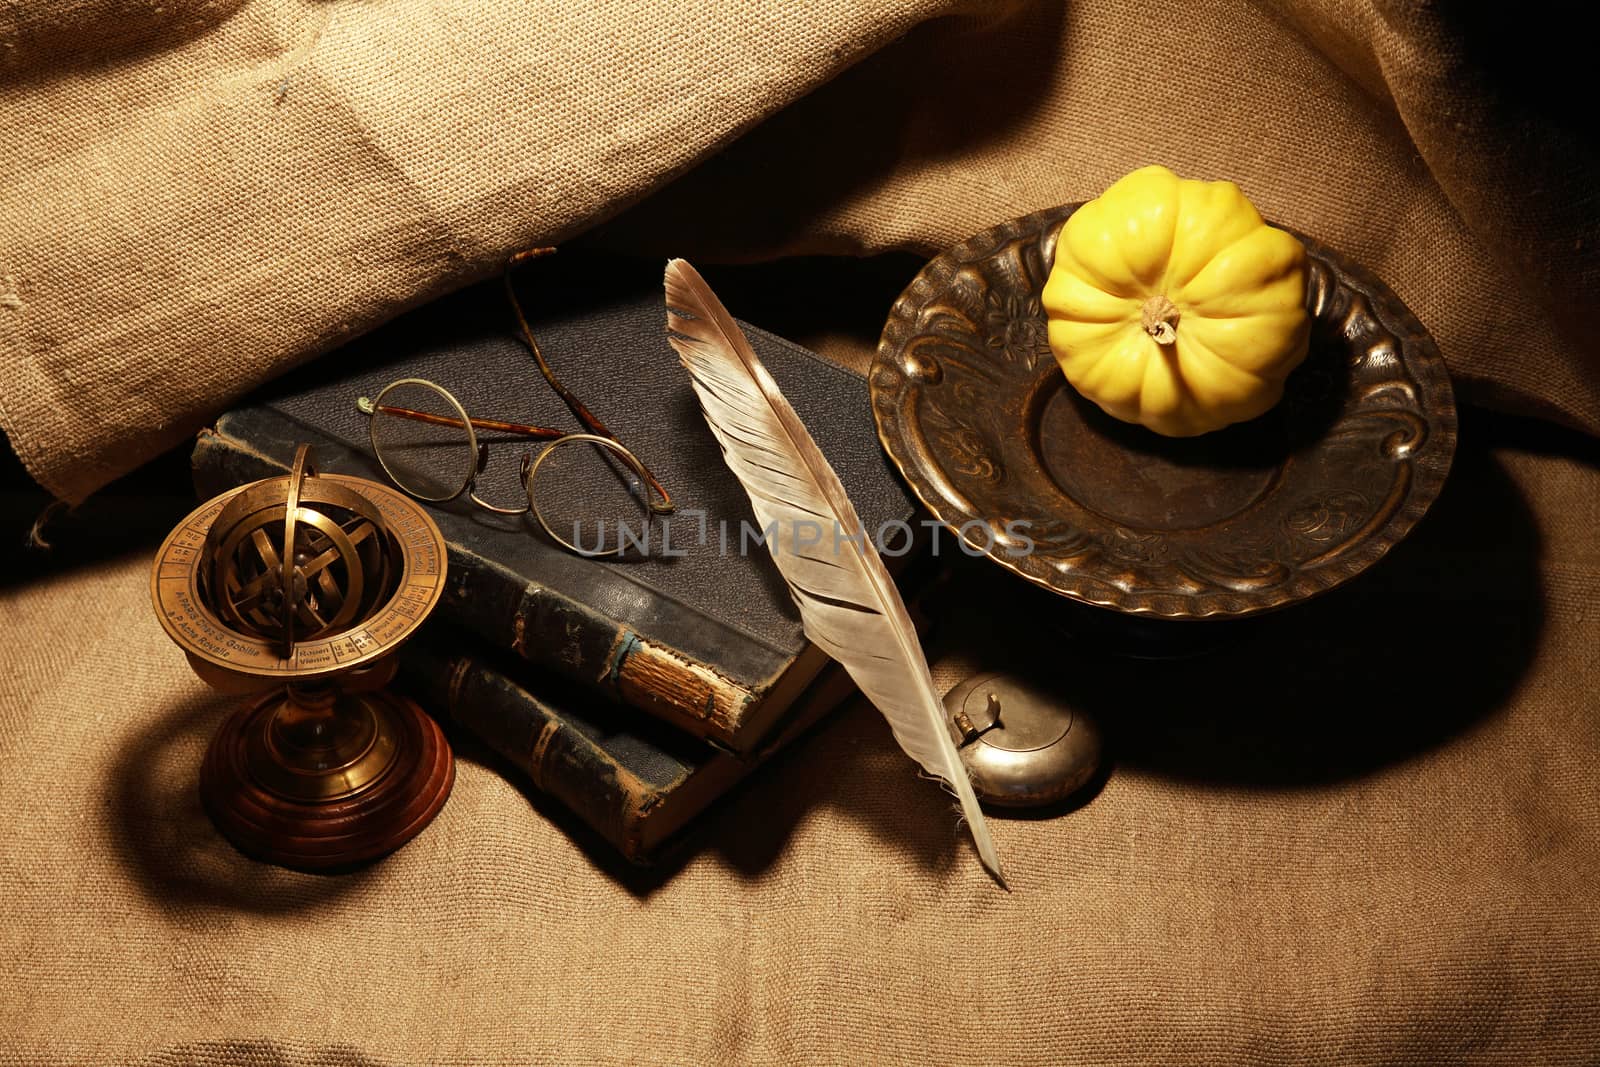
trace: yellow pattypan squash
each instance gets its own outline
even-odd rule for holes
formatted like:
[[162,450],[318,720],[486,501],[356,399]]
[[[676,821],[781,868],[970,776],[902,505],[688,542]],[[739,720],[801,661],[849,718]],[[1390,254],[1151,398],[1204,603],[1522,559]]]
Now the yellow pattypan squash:
[[1172,436],[1194,436],[1258,416],[1280,401],[1286,377],[1307,355],[1310,320],[1304,308],[1306,277],[1304,248],[1291,234],[1268,226],[1233,182],[1186,180],[1158,165],[1128,174],[1068,218],[1058,236],[1053,266],[1042,296],[1050,346],[1070,384],[1112,416]]

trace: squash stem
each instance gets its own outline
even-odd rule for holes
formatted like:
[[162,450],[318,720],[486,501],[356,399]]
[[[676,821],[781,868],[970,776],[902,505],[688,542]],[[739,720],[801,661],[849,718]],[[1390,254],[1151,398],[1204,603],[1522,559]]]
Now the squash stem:
[[1179,308],[1164,294],[1159,294],[1148,299],[1143,306],[1141,317],[1142,326],[1158,344],[1169,345],[1176,341],[1176,329],[1180,316]]

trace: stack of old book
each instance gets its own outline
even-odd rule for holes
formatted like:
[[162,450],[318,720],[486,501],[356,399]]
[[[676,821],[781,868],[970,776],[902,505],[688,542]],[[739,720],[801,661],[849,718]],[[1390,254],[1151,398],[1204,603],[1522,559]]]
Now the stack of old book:
[[[806,640],[783,581],[755,534],[747,499],[722,460],[666,335],[659,266],[568,258],[530,268],[519,288],[542,350],[557,375],[654,473],[678,506],[669,530],[617,559],[584,558],[555,544],[527,517],[495,516],[462,499],[430,507],[450,547],[448,588],[436,615],[402,654],[402,683],[467,745],[471,736],[494,750],[531,785],[557,799],[630,860],[646,861],[721,794],[853,691],[848,679]],[[203,497],[286,469],[297,443],[309,442],[320,470],[384,480],[357,397],[372,397],[397,378],[429,379],[448,389],[472,417],[581,430],[533,364],[498,281],[471,288],[422,308],[324,358],[225,415],[199,439],[194,455],[195,487]],[[783,339],[747,326],[753,345],[839,473],[869,531],[912,521],[915,507],[878,446],[864,380]],[[487,433],[488,461],[475,486],[484,499],[517,500],[520,458],[541,444]]]

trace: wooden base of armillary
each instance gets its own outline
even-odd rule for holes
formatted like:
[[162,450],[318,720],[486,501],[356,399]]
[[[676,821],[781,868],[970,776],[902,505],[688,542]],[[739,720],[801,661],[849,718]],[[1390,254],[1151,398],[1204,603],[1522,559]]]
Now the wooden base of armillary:
[[451,749],[437,724],[412,701],[385,691],[358,693],[292,688],[263,697],[232,715],[213,738],[201,768],[200,795],[205,810],[222,835],[247,856],[293,869],[326,872],[351,868],[390,853],[418,834],[442,808],[453,786],[454,767]]

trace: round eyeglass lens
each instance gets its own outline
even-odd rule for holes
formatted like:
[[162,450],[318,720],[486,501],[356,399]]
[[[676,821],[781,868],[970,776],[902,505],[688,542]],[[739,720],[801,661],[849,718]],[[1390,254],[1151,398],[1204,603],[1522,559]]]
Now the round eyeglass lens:
[[375,399],[370,428],[371,443],[382,466],[400,489],[424,501],[447,501],[459,495],[473,477],[477,459],[473,435],[462,408],[449,393],[433,383],[409,379],[392,383]]
[[575,433],[551,443],[536,458],[528,486],[529,502],[541,527],[558,542],[582,555],[607,556],[650,555],[663,535],[662,525],[651,521],[640,463],[629,451],[603,437]]

